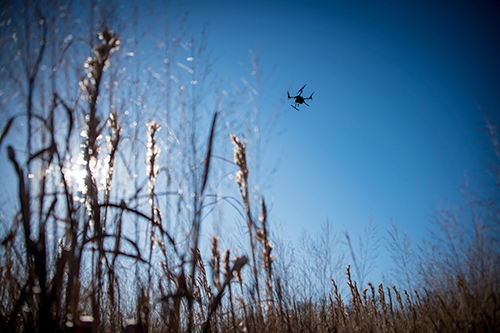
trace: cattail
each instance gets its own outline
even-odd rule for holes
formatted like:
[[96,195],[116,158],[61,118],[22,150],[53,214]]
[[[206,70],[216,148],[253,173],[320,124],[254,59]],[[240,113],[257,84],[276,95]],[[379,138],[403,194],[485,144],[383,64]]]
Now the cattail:
[[[100,136],[103,127],[100,124],[100,119],[97,114],[97,103],[99,96],[99,91],[104,71],[109,64],[110,54],[120,46],[119,37],[110,30],[105,28],[99,35],[103,43],[94,47],[95,57],[89,57],[84,64],[88,78],[80,81],[80,85],[89,104],[89,108],[88,112],[85,116],[85,127],[81,134],[85,139],[83,152],[86,169],[85,185],[86,189],[85,198],[85,202],[90,219],[88,225],[94,227],[98,251],[97,259],[92,269],[95,269],[96,276],[101,276],[102,266],[101,266],[104,255],[103,239],[102,235],[103,229],[101,218],[100,206],[98,200],[98,190],[96,180],[97,171],[101,169],[99,162],[99,156],[100,146],[97,141]],[[93,291],[91,295],[93,306],[93,313],[95,320],[94,327],[99,327],[100,323],[100,296],[102,283],[92,283]],[[71,282],[74,294],[79,294],[79,287],[77,283]],[[75,304],[71,304],[71,312],[74,316],[76,313]],[[83,233],[85,236],[87,227],[86,225]],[[75,274],[78,279],[78,268]],[[80,265],[79,261],[76,266]]]
[[[146,293],[147,293],[148,298],[151,291],[152,277],[152,268],[153,250],[155,247],[155,243],[156,239],[155,235],[157,224],[160,219],[158,210],[154,202],[155,196],[155,187],[157,176],[159,172],[159,167],[157,161],[160,151],[156,143],[156,133],[162,127],[154,120],[147,123],[147,136],[148,140],[146,154],[148,181],[149,203],[151,207],[151,218],[152,224],[150,227],[150,244],[149,249],[148,284]],[[147,310],[145,322],[149,323],[149,309]]]
[[[231,139],[234,145],[233,150],[233,159],[235,163],[239,169],[236,173],[235,180],[239,187],[241,195],[244,201],[245,205],[245,210],[249,215],[250,206],[248,194],[248,176],[249,172],[247,167],[246,158],[246,150],[245,146],[234,134],[230,134]],[[248,222],[253,225],[253,220],[250,218]]]
[[256,233],[257,242],[258,240],[262,245],[262,257],[267,274],[265,282],[270,299],[269,301],[270,305],[271,325],[272,332],[275,332],[274,302],[273,288],[272,283],[272,262],[275,260],[271,253],[273,246],[268,238],[267,223],[267,209],[263,198],[261,201],[262,211],[260,221],[262,225],[262,229],[258,229]]
[[369,288],[370,286],[371,294],[372,294],[371,301],[369,306],[369,310],[370,310],[372,316],[378,316],[378,313],[375,298],[375,290],[371,282],[368,282]]
[[112,136],[108,138],[108,149],[111,151],[116,148],[116,146],[121,136],[122,131],[122,127],[119,123],[118,120],[119,116],[118,112],[111,112],[109,118],[107,122],[108,127],[112,130]]
[[422,305],[421,300],[419,294],[415,289],[414,292],[416,296],[416,300],[417,306],[418,308],[422,308]]
[[359,312],[361,303],[361,297],[358,291],[357,287],[356,282],[353,283],[351,278],[350,269],[350,265],[348,265],[346,269],[346,274],[348,279],[347,283],[350,288],[353,299],[353,301],[354,307],[357,312]]
[[413,325],[415,325],[416,315],[416,310],[412,303],[408,292],[405,289],[405,294],[408,304],[408,308],[409,314],[411,317],[411,321]]
[[[335,304],[332,297],[332,293],[330,291],[328,294],[328,298],[329,302],[328,304],[329,312],[332,318],[330,323],[334,323],[338,322],[338,315],[336,309]],[[280,315],[282,315],[281,312]]]
[[[223,255],[224,265],[224,280],[230,280],[232,277],[233,273],[230,266],[230,249],[226,248]],[[231,283],[228,283],[229,298],[231,315],[232,325],[234,329],[236,326],[236,317],[234,309],[234,305],[232,291]]]
[[96,57],[90,57],[85,61],[84,66],[86,69],[88,79],[84,79],[80,81],[80,87],[88,94],[89,98],[96,93],[102,74],[109,66],[109,55],[119,49],[120,43],[119,37],[111,30],[106,28],[99,33],[99,39],[102,40],[102,44],[92,47]]
[[109,194],[111,185],[111,181],[112,177],[115,157],[120,139],[121,139],[122,127],[118,122],[118,112],[111,112],[107,124],[112,131],[112,135],[106,137],[108,150],[108,156],[107,171],[104,184],[105,190],[105,195],[109,202]]
[[233,150],[233,159],[235,163],[239,169],[236,173],[235,180],[239,187],[241,195],[245,205],[245,211],[249,217],[248,222],[252,227],[253,221],[250,216],[250,206],[248,188],[248,176],[249,172],[247,167],[246,158],[246,150],[245,146],[234,134],[230,134],[231,139],[234,145]]
[[268,239],[267,222],[267,210],[265,204],[264,199],[261,200],[262,208],[262,213],[260,219],[262,225],[262,229],[258,229],[256,233],[256,237],[257,241],[261,243],[263,248],[262,251],[262,257],[264,264],[264,266],[268,272],[269,278],[271,278],[272,272],[272,263],[275,258],[270,254],[274,246]]
[[391,314],[391,318],[395,317],[394,316],[392,300],[391,290],[388,286],[387,289],[389,301],[389,309]]
[[368,288],[364,288],[366,289],[363,289],[362,295],[365,305],[365,306],[369,306],[367,298],[367,294]]
[[220,291],[221,287],[220,280],[220,263],[219,242],[219,237],[213,235],[211,241],[212,245],[211,248],[212,252],[211,261],[211,266],[213,271],[214,277],[214,284],[216,288]]
[[224,268],[224,279],[227,279],[230,273],[231,274],[230,259],[230,249],[228,248],[227,247],[223,254]]
[[[209,299],[211,300],[213,296],[212,290],[208,282],[204,263],[202,258],[200,252],[199,248],[196,249],[192,249],[193,253],[193,255],[196,250],[196,254],[195,256],[197,259],[197,263],[196,263],[198,271],[200,272],[197,277],[198,284],[202,286],[204,291],[208,298]],[[200,299],[199,296],[198,299]]]
[[99,34],[99,39],[102,40],[102,44],[92,47],[96,57],[89,57],[84,64],[85,70],[87,74],[87,78],[83,79],[79,82],[81,89],[87,94],[86,97],[91,103],[95,105],[97,98],[99,87],[103,72],[109,67],[109,58],[110,54],[119,49],[120,43],[119,37],[111,30],[105,28]]
[[408,304],[409,309],[411,312],[412,308],[412,303],[409,295],[407,291],[405,289],[404,291]]
[[150,204],[153,205],[153,198],[151,197],[154,193],[154,189],[156,181],[159,171],[159,167],[157,163],[158,158],[160,153],[160,149],[157,144],[155,136],[157,131],[159,131],[162,126],[153,120],[147,123],[147,135],[148,139],[147,148],[147,172],[149,180],[148,183],[148,188],[150,195],[150,200]]
[[246,179],[248,178],[248,171],[246,163],[246,150],[245,146],[234,134],[230,134],[232,142],[233,142],[234,146],[233,153],[233,157],[234,161],[238,167],[239,167],[242,174],[242,177]]
[[332,282],[334,289],[334,291],[336,302],[337,307],[340,314],[340,316],[338,317],[342,318],[343,325],[345,326],[347,317],[345,312],[343,300],[342,300],[340,292],[339,293],[338,288],[334,280],[332,278]]
[[[105,163],[107,169],[103,178],[104,195],[105,199],[105,203],[109,203],[111,188],[111,184],[113,175],[115,158],[118,147],[119,142],[121,138],[122,126],[118,122],[118,112],[111,112],[107,124],[112,131],[112,135],[106,137],[108,150],[107,163]],[[104,219],[103,228],[104,229],[106,228],[107,212],[107,206],[106,211]]]
[[373,286],[371,282],[368,282],[368,284],[371,290],[372,294],[372,303],[374,307],[375,305],[375,291]]
[[255,286],[255,294],[257,298],[258,310],[259,329],[263,330],[261,303],[258,272],[255,250],[254,237],[255,222],[254,223],[250,209],[250,204],[248,180],[248,176],[249,172],[247,167],[246,158],[246,150],[244,145],[233,133],[230,136],[234,145],[233,152],[234,163],[240,168],[236,175],[236,181],[239,187],[240,193],[244,203],[245,211],[247,215],[247,225],[249,233],[250,243],[252,255],[253,271]]
[[396,297],[399,304],[401,310],[404,315],[404,307],[399,291],[397,290],[395,285],[392,286],[392,287],[396,294]]
[[384,318],[384,322],[387,323],[388,319],[387,309],[387,305],[385,299],[384,291],[382,283],[380,284],[379,285],[378,290],[380,299],[380,303],[381,305]]

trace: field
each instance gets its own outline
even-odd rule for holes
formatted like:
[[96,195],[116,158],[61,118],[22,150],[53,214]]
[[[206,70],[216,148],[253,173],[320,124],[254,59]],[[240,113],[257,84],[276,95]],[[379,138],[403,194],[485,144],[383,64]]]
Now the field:
[[[351,272],[366,266],[370,253],[347,267],[340,267],[332,249],[339,239],[304,240],[302,245],[327,244],[312,246],[313,257],[288,257],[289,244],[278,241],[268,220],[266,199],[253,189],[258,182],[260,139],[253,130],[260,117],[230,116],[230,110],[242,106],[219,102],[225,94],[216,95],[216,111],[207,111],[207,90],[211,60],[207,54],[204,36],[189,41],[195,60],[188,69],[181,66],[178,73],[165,61],[165,72],[142,68],[140,57],[126,58],[132,47],[140,49],[140,38],[129,39],[101,24],[98,37],[64,21],[57,9],[18,11],[11,5],[14,24],[2,26],[3,57],[12,61],[2,78],[13,87],[2,101],[0,153],[9,157],[2,160],[2,169],[10,169],[13,177],[4,181],[0,225],[0,331],[5,332],[328,332],[500,332],[500,148],[498,128],[484,112],[485,132],[498,159],[489,166],[492,183],[464,188],[465,206],[450,205],[435,210],[437,231],[422,248],[414,249],[408,236],[395,227],[381,246],[389,247],[397,268],[392,275],[394,283],[374,285],[353,279]],[[204,225],[209,217],[224,219],[221,203],[234,208],[240,222],[237,233],[210,235]],[[157,51],[167,58],[182,57],[182,45],[172,42]],[[258,54],[252,54],[253,71],[258,72]],[[355,253],[346,234],[347,253]],[[15,53],[16,45],[22,45],[23,54]],[[183,26],[174,32],[184,37]],[[47,32],[56,25],[58,33]],[[182,24],[184,13],[177,16]],[[55,68],[51,73],[42,67]],[[245,96],[245,89],[236,93]]]

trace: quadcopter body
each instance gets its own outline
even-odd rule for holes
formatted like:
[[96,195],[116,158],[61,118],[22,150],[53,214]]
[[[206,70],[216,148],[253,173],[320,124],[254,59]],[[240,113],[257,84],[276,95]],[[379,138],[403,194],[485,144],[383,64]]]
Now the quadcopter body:
[[296,93],[299,95],[294,96],[290,96],[289,92],[287,92],[288,98],[290,99],[294,99],[294,104],[290,105],[298,111],[300,111],[298,107],[299,107],[300,104],[304,104],[307,106],[309,106],[309,104],[307,104],[306,100],[310,100],[314,99],[312,97],[314,93],[314,92],[308,97],[306,98],[302,96],[303,91],[306,85],[305,85]]

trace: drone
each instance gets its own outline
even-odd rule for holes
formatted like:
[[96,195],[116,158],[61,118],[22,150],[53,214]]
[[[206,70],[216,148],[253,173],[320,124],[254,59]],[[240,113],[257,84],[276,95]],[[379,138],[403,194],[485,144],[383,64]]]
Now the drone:
[[314,93],[314,91],[308,98],[304,98],[302,95],[304,89],[306,85],[305,85],[296,93],[299,95],[294,96],[290,96],[289,92],[287,90],[288,99],[294,99],[294,104],[290,105],[298,111],[300,111],[298,107],[301,105],[299,104],[304,104],[307,106],[309,106],[310,105],[306,103],[306,100],[310,100],[314,99],[312,97]]

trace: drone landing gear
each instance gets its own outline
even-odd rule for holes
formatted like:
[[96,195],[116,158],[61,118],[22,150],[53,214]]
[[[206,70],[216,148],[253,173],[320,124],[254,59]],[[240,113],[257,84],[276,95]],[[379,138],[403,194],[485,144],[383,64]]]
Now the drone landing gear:
[[298,111],[300,111],[296,106],[292,105],[291,106]]

